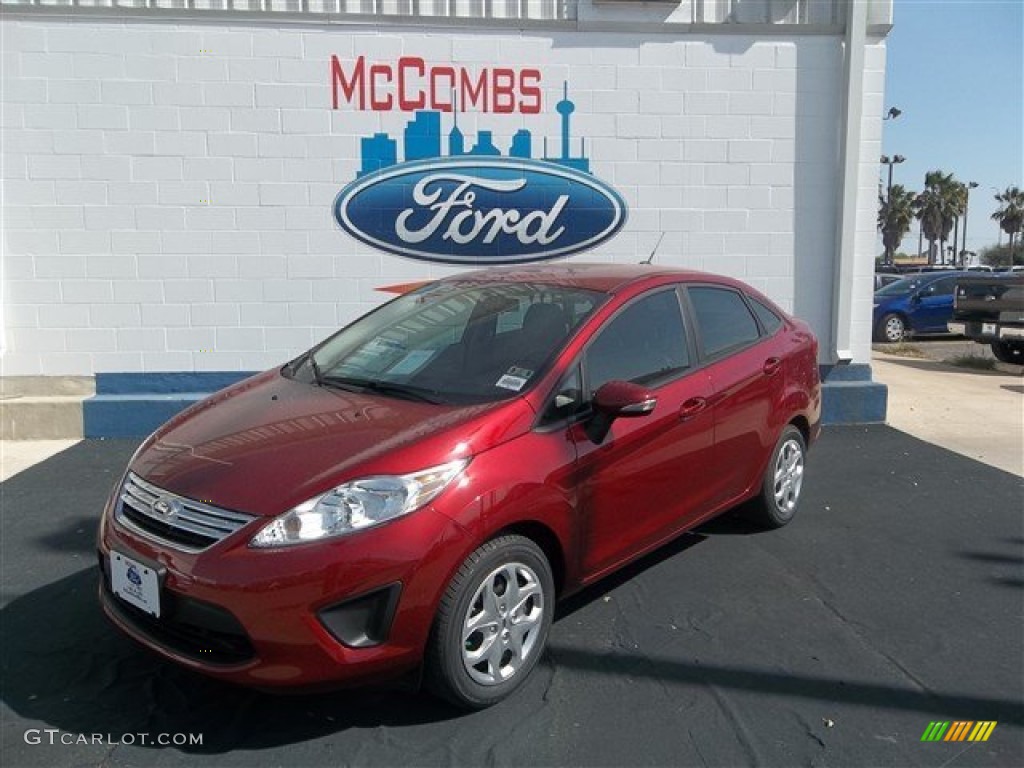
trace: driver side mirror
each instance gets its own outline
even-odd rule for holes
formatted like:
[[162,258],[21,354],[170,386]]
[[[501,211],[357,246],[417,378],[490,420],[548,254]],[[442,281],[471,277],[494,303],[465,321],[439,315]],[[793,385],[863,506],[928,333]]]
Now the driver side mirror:
[[599,444],[603,442],[615,418],[633,418],[649,415],[654,409],[658,400],[647,388],[627,381],[613,380],[604,384],[595,392],[593,402],[594,414],[586,426],[586,433],[594,443]]

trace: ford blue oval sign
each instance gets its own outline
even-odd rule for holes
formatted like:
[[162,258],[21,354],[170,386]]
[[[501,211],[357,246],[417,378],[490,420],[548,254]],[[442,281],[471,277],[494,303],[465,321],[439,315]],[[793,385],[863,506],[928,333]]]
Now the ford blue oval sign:
[[499,157],[452,157],[397,164],[363,176],[343,189],[334,202],[335,218],[346,231],[367,244],[392,253],[429,261],[453,263],[520,263],[561,257],[590,248],[614,235],[626,220],[626,206],[618,193],[588,173],[543,160]]

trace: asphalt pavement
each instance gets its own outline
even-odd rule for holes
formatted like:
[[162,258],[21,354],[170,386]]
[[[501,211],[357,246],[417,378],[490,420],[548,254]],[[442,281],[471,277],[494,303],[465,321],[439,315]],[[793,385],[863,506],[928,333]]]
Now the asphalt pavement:
[[[1024,485],[1020,478],[882,426],[830,428],[811,453],[802,509],[790,527],[761,532],[733,514],[711,523],[562,605],[544,658],[530,682],[510,700],[483,712],[463,714],[424,695],[384,690],[281,697],[235,688],[176,668],[119,634],[103,618],[96,599],[95,530],[101,504],[136,446],[134,441],[84,441],[0,484],[0,720],[3,766],[397,766],[401,765],[596,766],[1017,766],[1024,765]],[[997,721],[987,742],[921,742],[931,721]],[[181,739],[180,734],[200,735],[203,743],[165,746],[140,742]]]

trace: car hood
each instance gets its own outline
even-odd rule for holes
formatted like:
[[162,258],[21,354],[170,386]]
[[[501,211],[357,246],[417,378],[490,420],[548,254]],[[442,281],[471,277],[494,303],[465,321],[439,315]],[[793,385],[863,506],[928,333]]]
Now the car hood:
[[265,516],[281,513],[341,483],[361,476],[412,472],[484,451],[530,429],[534,412],[523,399],[468,406],[439,405],[320,387],[283,377],[277,370],[258,375],[216,394],[181,413],[152,435],[133,458],[130,469],[150,483],[180,495],[229,509]]

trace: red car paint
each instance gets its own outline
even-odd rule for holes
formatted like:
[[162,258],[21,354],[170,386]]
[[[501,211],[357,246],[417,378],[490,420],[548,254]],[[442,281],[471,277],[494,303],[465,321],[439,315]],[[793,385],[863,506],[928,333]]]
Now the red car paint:
[[[729,278],[643,266],[573,266],[488,270],[447,279],[481,284],[520,281],[581,287],[611,295],[569,339],[545,373],[518,397],[479,406],[440,405],[315,387],[270,370],[221,392],[172,419],[142,445],[128,468],[145,481],[180,496],[261,518],[198,554],[181,551],[124,526],[113,518],[120,485],[106,506],[98,537],[101,563],[116,550],[163,572],[162,594],[173,600],[188,598],[221,607],[238,621],[252,645],[251,657],[236,663],[210,662],[200,650],[184,653],[117,609],[122,602],[101,584],[103,606],[114,623],[144,644],[183,665],[229,681],[269,688],[371,681],[418,668],[439,602],[450,579],[470,553],[500,532],[513,530],[536,540],[552,563],[561,598],[757,493],[778,436],[787,423],[799,426],[808,445],[818,436],[821,409],[816,340],[806,324],[788,316],[751,288]],[[774,309],[783,322],[778,331],[732,355],[695,366],[680,378],[650,390],[658,404],[647,417],[617,419],[600,445],[588,437],[585,422],[539,427],[538,415],[597,330],[627,302],[655,288],[695,283],[732,287]],[[378,526],[328,540],[278,549],[255,549],[248,542],[267,521],[318,494],[358,477],[415,472],[462,457],[473,457],[463,475],[424,508]],[[319,610],[397,583],[401,589],[385,640],[368,647],[352,647],[337,639],[316,616]]]

